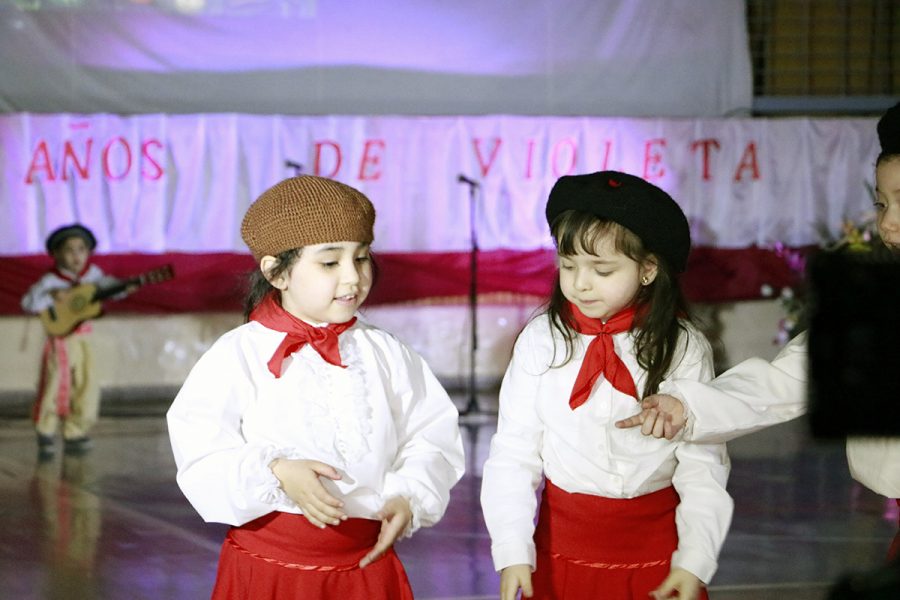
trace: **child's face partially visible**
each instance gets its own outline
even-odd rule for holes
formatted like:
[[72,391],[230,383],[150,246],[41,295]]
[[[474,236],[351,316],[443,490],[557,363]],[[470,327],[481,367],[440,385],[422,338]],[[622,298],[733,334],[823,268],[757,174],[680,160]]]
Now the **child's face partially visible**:
[[593,253],[588,253],[579,248],[576,254],[567,256],[559,255],[560,288],[564,296],[577,307],[586,316],[605,321],[632,303],[642,285],[641,277],[646,277],[649,284],[656,276],[656,267],[653,263],[641,264],[615,249],[613,238],[608,236],[601,240]]
[[53,256],[58,268],[76,274],[80,273],[86,265],[91,253],[86,242],[82,237],[74,236],[67,239],[54,251]]
[[281,291],[281,301],[283,308],[296,317],[311,324],[330,323],[342,323],[351,319],[370,291],[372,280],[372,268],[368,245],[356,242],[339,242],[306,246],[287,274],[272,283]]
[[881,162],[876,170],[876,199],[875,203],[878,232],[885,244],[895,251],[900,251],[900,156],[895,156]]

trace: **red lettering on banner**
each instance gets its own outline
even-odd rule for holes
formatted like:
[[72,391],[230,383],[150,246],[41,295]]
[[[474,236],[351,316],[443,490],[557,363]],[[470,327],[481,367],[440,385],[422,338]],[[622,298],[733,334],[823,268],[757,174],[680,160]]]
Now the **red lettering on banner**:
[[42,140],[35,149],[28,171],[26,175],[25,184],[33,184],[35,174],[39,171],[45,171],[47,180],[52,182],[56,179],[49,153],[46,141]]
[[486,177],[496,158],[502,143],[501,138],[493,138],[494,145],[487,163],[483,159],[480,146],[482,140],[479,138],[473,138],[473,145],[477,161],[478,161],[482,177]]
[[752,179],[756,180],[760,179],[760,174],[756,150],[755,142],[750,142],[745,149],[734,175],[734,181],[737,182],[741,181],[743,171],[749,169],[752,174]]
[[[130,146],[125,138],[121,137],[117,137],[110,140],[102,150],[102,158],[101,160],[105,176],[110,179],[116,181],[124,179],[128,174],[131,168],[132,162],[132,156]],[[109,156],[113,146],[118,142],[124,150],[125,166],[121,174],[117,175],[113,174],[110,165]]]
[[[320,141],[315,143],[314,167],[314,175],[329,178],[333,178],[338,172],[340,168],[342,160],[341,148],[338,143],[330,140]],[[331,171],[327,174],[322,172],[322,151],[323,147],[330,147],[334,152],[334,165]]]
[[[72,140],[64,140],[59,158],[59,178],[63,181],[69,181],[73,176],[87,181],[97,171],[95,162],[97,158],[94,153],[94,138],[88,137],[79,146]],[[131,173],[134,160],[134,154],[128,139],[122,136],[116,136],[106,142],[100,154],[100,170],[105,178],[116,181],[124,179]],[[57,181],[57,174],[54,170],[50,146],[46,140],[40,140],[35,148],[25,179],[25,184],[33,184],[38,176],[48,182]],[[151,154],[151,150],[163,149],[165,145],[157,139],[143,141],[140,155],[151,168],[142,170],[140,174],[144,179],[159,180],[164,174],[164,158],[155,158]],[[121,162],[114,160],[118,156],[122,158]]]
[[667,143],[664,138],[649,139],[645,144],[643,178],[649,181],[653,179],[658,179],[663,177],[665,173],[665,169],[662,165],[662,155],[661,151],[653,151],[654,146],[666,147]]
[[141,174],[143,178],[151,180],[157,180],[161,178],[164,172],[163,168],[150,154],[150,148],[154,147],[158,149],[163,148],[163,144],[158,140],[152,139],[144,142],[141,147],[141,156],[151,165],[155,168],[155,172],[152,173],[145,169],[142,169]]
[[[569,137],[556,143],[553,148],[551,162],[554,177],[558,178],[562,176],[571,174],[574,170],[577,160],[577,146],[575,141]],[[569,155],[569,165],[564,169],[560,169],[558,161],[561,149],[567,146],[570,150]]]
[[[364,147],[360,164],[359,175],[359,181],[372,180],[379,180],[383,173],[381,169],[371,171],[367,170],[367,166],[371,166],[374,170],[382,164],[382,157],[386,144],[383,139],[375,139],[373,140],[366,140]],[[379,152],[371,152],[374,147]]]
[[719,143],[715,138],[708,138],[699,140],[693,142],[690,147],[692,152],[695,152],[698,148],[702,148],[702,179],[708,181],[711,179],[710,166],[710,148],[717,150],[721,147]]
[[532,177],[533,155],[534,151],[535,141],[532,137],[526,141],[526,159],[524,177],[526,180],[530,180]]
[[63,181],[69,181],[69,171],[68,166],[70,158],[81,179],[89,179],[89,165],[93,140],[92,138],[88,138],[85,145],[84,160],[83,164],[79,161],[71,142],[67,140],[64,145],[64,151],[62,160],[61,177]]
[[611,140],[606,140],[604,144],[605,146],[605,150],[601,170],[608,170],[608,166],[612,143]]

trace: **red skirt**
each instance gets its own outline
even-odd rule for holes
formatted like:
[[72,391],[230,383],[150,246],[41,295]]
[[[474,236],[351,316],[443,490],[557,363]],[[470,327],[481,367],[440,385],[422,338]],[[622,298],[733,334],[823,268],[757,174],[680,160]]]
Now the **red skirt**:
[[[675,511],[680,499],[672,487],[632,499],[613,499],[592,495],[566,492],[547,480],[544,488],[535,536],[537,563],[532,579],[535,600],[599,600],[646,600],[669,574],[671,556],[678,544]],[[705,600],[708,596],[704,587],[698,598]]]
[[382,522],[368,519],[349,519],[339,525],[320,529],[309,523],[303,515],[275,512],[230,530],[222,546],[212,600],[412,600],[413,596],[406,574],[393,548],[378,560],[362,569],[358,567],[359,560],[376,544]]

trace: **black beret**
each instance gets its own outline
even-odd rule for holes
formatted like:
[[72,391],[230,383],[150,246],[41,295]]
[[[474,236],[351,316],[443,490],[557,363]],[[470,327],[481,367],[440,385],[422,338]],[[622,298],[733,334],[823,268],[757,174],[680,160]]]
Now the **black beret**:
[[53,253],[68,239],[72,237],[79,237],[83,239],[87,245],[89,250],[93,251],[97,243],[95,236],[89,229],[79,224],[72,224],[57,228],[46,238],[46,248],[49,253]]
[[563,176],[554,185],[550,192],[546,210],[547,221],[550,225],[563,211],[572,210],[586,212],[622,225],[637,235],[648,250],[664,258],[678,274],[685,270],[690,249],[690,231],[687,219],[679,206],[667,192],[639,177],[616,171],[602,171],[590,174]]

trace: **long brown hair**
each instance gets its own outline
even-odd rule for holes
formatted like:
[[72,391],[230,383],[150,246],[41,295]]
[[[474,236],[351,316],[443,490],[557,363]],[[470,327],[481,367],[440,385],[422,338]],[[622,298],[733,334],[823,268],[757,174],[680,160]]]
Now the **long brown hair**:
[[[647,372],[647,380],[643,391],[645,396],[656,392],[672,365],[680,334],[684,327],[681,320],[689,320],[686,301],[671,267],[663,257],[649,252],[635,233],[613,221],[598,218],[590,213],[578,211],[564,211],[552,222],[550,228],[559,255],[566,256],[596,248],[602,239],[613,236],[615,249],[640,264],[650,261],[657,265],[657,275],[652,283],[641,287],[633,301],[637,309],[632,327],[638,364]],[[565,343],[566,352],[562,362],[550,366],[555,369],[573,360],[577,335],[569,303],[561,291],[558,272],[554,287],[546,306],[551,330],[558,331]]]

